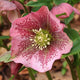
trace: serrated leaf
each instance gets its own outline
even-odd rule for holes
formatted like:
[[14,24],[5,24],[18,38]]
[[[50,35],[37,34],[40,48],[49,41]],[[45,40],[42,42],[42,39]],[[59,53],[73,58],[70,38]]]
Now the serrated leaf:
[[72,29],[65,28],[64,31],[65,32],[66,32],[70,39],[73,40],[74,40],[79,37],[79,34],[76,30]]
[[66,25],[70,23],[70,22],[74,17],[74,12],[72,12],[69,17],[64,19],[64,21]]
[[46,3],[42,3],[31,1],[30,1],[25,5],[27,6],[36,7],[40,7],[44,5],[48,5]]
[[80,52],[80,37],[79,37],[73,41],[73,46],[70,52],[70,53],[62,55],[62,58],[64,58],[68,56],[76,54]]
[[11,51],[9,51],[1,55],[0,56],[0,62],[6,62],[4,63],[11,62],[10,57],[11,59]]
[[0,36],[0,39],[9,39],[11,37],[7,36]]
[[59,4],[68,2],[68,0],[53,0],[56,5],[60,5]]

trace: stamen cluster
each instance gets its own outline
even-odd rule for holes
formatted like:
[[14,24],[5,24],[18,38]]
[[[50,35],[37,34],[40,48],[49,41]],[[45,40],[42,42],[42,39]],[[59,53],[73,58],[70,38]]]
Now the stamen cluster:
[[40,49],[41,50],[42,50],[48,46],[49,45],[50,45],[51,38],[51,34],[48,34],[50,33],[46,30],[40,28],[39,30],[34,29],[32,30],[35,34],[34,38],[32,40],[32,38],[29,40],[33,41],[33,42],[32,46],[36,46],[35,47]]

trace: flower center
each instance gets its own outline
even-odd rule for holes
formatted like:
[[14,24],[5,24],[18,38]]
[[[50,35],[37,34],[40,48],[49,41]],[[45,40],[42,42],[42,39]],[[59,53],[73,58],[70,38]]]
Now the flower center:
[[33,29],[32,31],[36,34],[32,40],[32,38],[29,40],[33,41],[33,42],[32,46],[36,46],[35,47],[40,49],[41,50],[42,50],[48,46],[49,44],[50,46],[50,42],[52,37],[50,33],[46,30],[40,28],[39,30]]

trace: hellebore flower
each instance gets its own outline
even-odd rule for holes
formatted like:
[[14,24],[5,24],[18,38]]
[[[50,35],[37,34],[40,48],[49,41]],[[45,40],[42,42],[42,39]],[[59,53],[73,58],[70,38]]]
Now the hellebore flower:
[[11,74],[15,75],[15,77],[21,67],[22,65],[23,64],[11,62]]
[[66,34],[66,33],[63,32],[63,28],[64,28],[62,24],[61,24],[59,19],[58,19],[54,16],[50,12],[46,6],[42,6],[37,12],[33,12],[24,17],[16,19],[12,24],[12,26],[10,30],[10,35],[12,38],[12,45],[11,49],[12,53],[11,52],[12,58],[12,60],[16,63],[20,63],[27,67],[30,67],[40,72],[45,72],[51,69],[52,67],[53,62],[58,59],[60,59],[62,54],[66,54],[66,53],[70,52],[70,50],[72,47],[72,42]]
[[65,18],[69,17],[72,12],[75,11],[73,12],[79,15],[80,15],[80,12],[75,8],[70,5],[71,4],[65,3],[63,3],[58,6],[52,8],[51,13],[56,16],[56,15],[64,13],[66,13],[66,15],[62,15],[58,17],[60,18]]
[[22,9],[20,10],[24,10],[23,6],[18,2],[17,1],[13,1],[11,2],[7,0],[0,0],[0,14],[4,14],[5,11],[5,15],[6,14],[8,18],[11,23],[16,19],[20,17],[20,11],[18,10]]

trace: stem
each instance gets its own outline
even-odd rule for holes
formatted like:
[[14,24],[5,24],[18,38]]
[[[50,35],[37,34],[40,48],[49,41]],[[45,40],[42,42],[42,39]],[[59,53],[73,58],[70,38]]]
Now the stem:
[[31,69],[29,68],[27,68],[29,72],[30,76],[32,80],[35,80],[35,78],[33,74]]
[[4,45],[0,45],[0,47],[6,48],[9,52],[10,49],[6,46]]
[[79,65],[76,67],[79,79],[80,80],[80,69]]
[[65,58],[67,62],[69,65],[71,72],[73,80],[77,80],[77,78],[75,72],[74,73],[73,67],[68,57]]
[[71,25],[69,24],[67,24],[69,30],[70,28],[71,30]]
[[76,55],[75,59],[76,57],[75,61],[76,60],[75,64],[76,62],[76,68],[79,80],[80,80],[80,66],[79,61],[80,61],[79,57],[79,53],[77,54]]
[[52,80],[49,70],[48,72],[47,70],[46,74],[48,78],[48,80]]
[[15,76],[13,74],[9,80],[13,80]]

